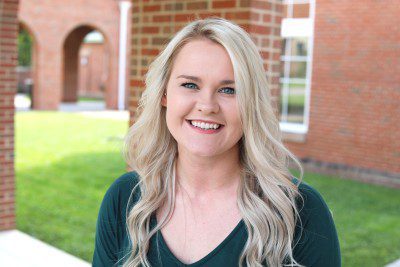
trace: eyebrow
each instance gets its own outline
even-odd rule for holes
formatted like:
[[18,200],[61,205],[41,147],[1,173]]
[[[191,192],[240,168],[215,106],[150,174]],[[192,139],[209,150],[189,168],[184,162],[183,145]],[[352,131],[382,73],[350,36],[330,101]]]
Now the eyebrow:
[[[199,77],[187,75],[180,75],[176,78],[184,78],[192,80],[197,82],[201,82],[201,79]],[[232,80],[223,80],[219,83],[222,85],[234,84],[235,82]]]

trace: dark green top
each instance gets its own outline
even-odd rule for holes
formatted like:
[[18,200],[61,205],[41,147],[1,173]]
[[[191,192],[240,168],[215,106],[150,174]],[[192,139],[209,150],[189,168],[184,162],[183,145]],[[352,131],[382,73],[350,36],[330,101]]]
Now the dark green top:
[[[337,235],[331,213],[321,196],[314,188],[303,182],[299,185],[300,192],[304,198],[304,202],[301,206],[300,214],[303,230],[300,229],[300,225],[296,225],[295,242],[299,241],[295,247],[293,253],[294,258],[301,264],[306,266],[336,267],[341,265],[340,249]],[[136,172],[129,172],[117,179],[107,191],[102,202],[98,216],[93,261],[93,266],[122,266],[122,257],[129,252],[130,245],[126,228],[126,209],[130,194],[139,179]],[[238,260],[247,239],[247,231],[243,219],[220,245],[199,261],[188,265],[181,262],[174,256],[167,246],[160,231],[151,238],[149,251],[147,255],[152,266],[184,266],[197,267],[202,266],[213,267],[238,266]],[[156,218],[152,215],[151,222],[152,228],[156,223]],[[135,193],[133,204],[138,198],[139,193]]]

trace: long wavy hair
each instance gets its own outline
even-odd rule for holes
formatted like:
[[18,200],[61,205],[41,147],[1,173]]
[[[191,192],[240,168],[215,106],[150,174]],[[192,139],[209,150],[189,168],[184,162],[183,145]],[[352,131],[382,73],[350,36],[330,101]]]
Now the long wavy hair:
[[[124,262],[124,266],[151,266],[146,255],[151,237],[164,226],[172,216],[176,196],[175,187],[175,162],[177,155],[177,143],[168,130],[166,122],[166,110],[161,103],[176,55],[186,43],[196,39],[206,38],[224,47],[229,55],[233,66],[236,92],[243,132],[243,136],[239,142],[240,148],[241,180],[238,189],[237,204],[248,232],[248,238],[237,265],[242,266],[244,262],[249,266],[261,266],[266,263],[270,266],[299,266],[293,257],[293,241],[296,224],[299,218],[299,214],[296,199],[301,196],[289,170],[290,159],[300,168],[300,182],[303,172],[300,163],[283,145],[278,121],[271,105],[271,97],[262,59],[255,45],[248,34],[239,26],[225,19],[212,17],[191,22],[178,32],[159,55],[150,65],[145,81],[146,87],[140,99],[136,121],[130,128],[126,137],[124,151],[127,162],[139,175],[140,179],[134,190],[140,189],[140,197],[131,209],[127,209],[127,227],[132,247]],[[164,205],[168,208],[155,227],[150,228],[150,217]]]

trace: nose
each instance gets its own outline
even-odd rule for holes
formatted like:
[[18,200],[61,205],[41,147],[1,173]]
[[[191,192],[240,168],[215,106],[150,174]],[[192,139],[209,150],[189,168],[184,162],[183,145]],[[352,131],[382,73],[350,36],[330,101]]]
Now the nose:
[[205,114],[216,113],[220,112],[219,111],[219,104],[216,98],[217,96],[216,97],[213,93],[209,93],[204,90],[202,94],[200,94],[199,98],[196,104],[196,106],[197,110]]

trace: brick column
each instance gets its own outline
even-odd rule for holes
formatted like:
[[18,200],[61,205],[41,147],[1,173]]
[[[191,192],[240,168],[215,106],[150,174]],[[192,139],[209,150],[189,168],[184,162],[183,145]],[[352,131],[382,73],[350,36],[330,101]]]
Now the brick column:
[[277,97],[279,88],[280,40],[280,24],[282,16],[282,5],[279,0],[260,1],[248,0],[217,1],[213,0],[192,2],[186,1],[176,1],[168,0],[164,1],[148,0],[135,0],[132,7],[131,46],[129,109],[131,113],[131,124],[133,121],[133,115],[136,109],[140,95],[144,87],[144,75],[147,71],[148,65],[165,45],[170,40],[171,36],[181,28],[189,21],[198,17],[203,18],[213,15],[225,18],[237,23],[249,32],[258,47],[264,60],[264,64],[270,82],[273,95]]
[[13,229],[15,226],[14,191],[14,101],[14,97],[17,85],[15,69],[17,64],[17,46],[18,24],[17,16],[18,8],[18,0],[0,1],[0,230]]

